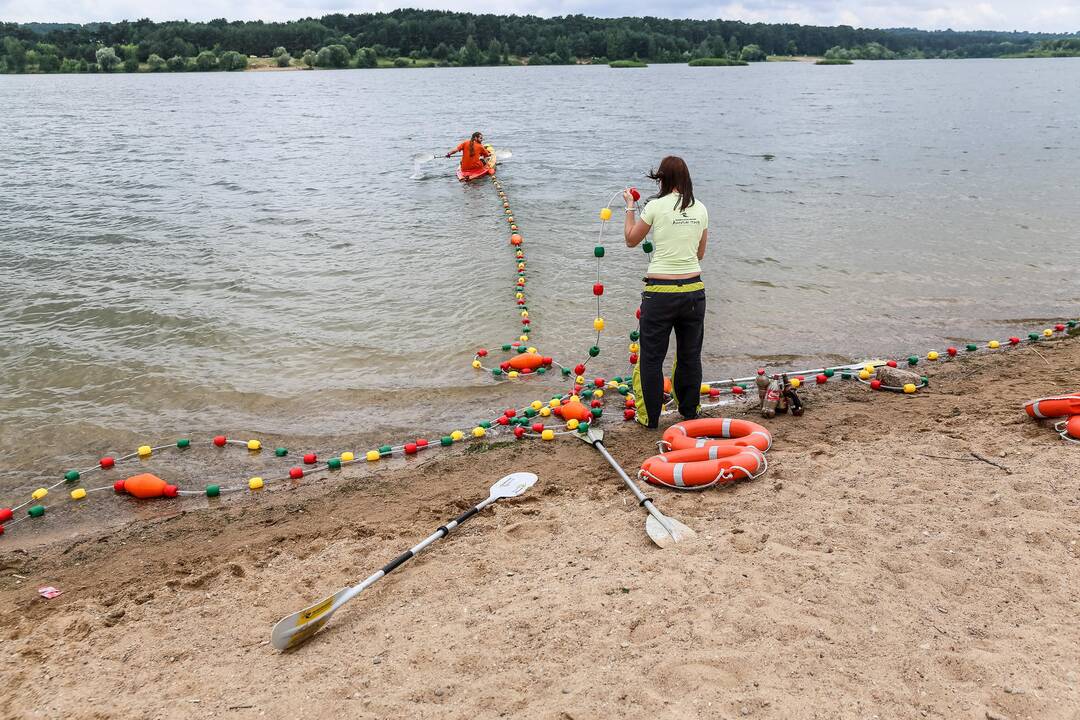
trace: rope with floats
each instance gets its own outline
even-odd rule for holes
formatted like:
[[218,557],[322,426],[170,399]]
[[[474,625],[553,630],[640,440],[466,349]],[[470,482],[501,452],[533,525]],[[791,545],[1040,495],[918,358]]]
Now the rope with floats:
[[[529,312],[525,290],[527,283],[524,239],[501,180],[491,177],[508,226],[517,275],[513,287],[515,307],[523,327],[517,339],[500,347],[511,358],[495,367],[486,367],[483,360],[491,356],[487,348],[476,351],[471,366],[501,380],[522,380],[545,375],[552,367],[574,382],[570,390],[502,412],[473,426],[469,432],[457,429],[436,440],[420,438],[395,445],[385,444],[365,452],[344,451],[321,463],[314,453],[303,454],[303,465],[295,465],[286,471],[229,483],[208,483],[202,490],[182,489],[160,481],[160,494],[152,497],[169,498],[199,496],[215,497],[247,490],[254,491],[336,471],[353,464],[372,463],[395,457],[412,457],[432,450],[505,434],[514,438],[552,441],[563,435],[583,435],[602,418],[607,398],[621,396],[624,420],[634,420],[634,397],[624,376],[585,378],[588,363],[600,355],[604,323],[601,300],[604,293],[600,263],[606,253],[603,241],[605,226],[613,215],[610,206],[622,191],[615,193],[599,214],[601,223],[593,253],[597,265],[592,291],[596,300],[595,343],[587,349],[585,359],[571,367],[539,354],[537,348],[528,344],[536,320]],[[182,439],[173,444],[140,446],[134,453],[102,457],[97,465],[65,472],[61,480],[35,489],[24,502],[0,509],[0,532],[28,519],[44,517],[47,506],[41,501],[59,486],[73,486],[94,475],[138,459],[142,461],[168,449],[184,450],[191,447],[191,440]],[[855,380],[874,389],[911,393],[930,384],[925,374],[918,381],[900,386],[885,385],[872,376],[881,366],[899,367],[897,360],[875,360],[772,374],[798,389],[811,375],[819,386],[838,376],[842,380]],[[763,368],[753,375],[702,382],[703,410],[753,399],[747,392],[764,372]],[[932,350],[923,357],[912,355],[904,360],[910,369],[924,362],[944,362],[979,352],[991,352],[1019,346],[1023,341],[1014,335],[1004,343],[996,340],[967,343],[962,351],[950,346],[943,354]],[[1069,320],[1027,335],[1028,344],[1079,331],[1080,320]],[[116,483],[94,487],[73,487],[68,493],[66,502],[78,502],[108,490],[127,492]],[[259,440],[230,440],[220,435],[210,440],[213,447],[240,446],[255,454],[264,450]],[[639,329],[629,332],[628,363],[631,367],[637,362]],[[275,457],[286,457],[290,451],[278,446]],[[654,249],[647,239],[641,246],[646,255]],[[673,412],[673,399],[664,403],[664,413]],[[25,508],[27,512],[17,519],[13,516]],[[634,191],[635,206],[641,197]],[[555,427],[552,418],[558,419],[560,427]]]

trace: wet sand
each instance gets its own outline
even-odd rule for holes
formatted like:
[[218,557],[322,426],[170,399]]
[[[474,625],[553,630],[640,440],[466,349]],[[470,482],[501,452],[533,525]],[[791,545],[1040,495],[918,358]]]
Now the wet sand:
[[[776,437],[769,473],[759,480],[694,494],[652,490],[661,509],[697,530],[697,541],[670,551],[654,548],[644,534],[644,515],[597,453],[576,441],[471,447],[462,453],[434,455],[401,469],[349,468],[338,480],[256,495],[237,495],[215,506],[44,542],[0,543],[1,717],[136,718],[575,718],[1077,718],[1080,705],[1080,450],[1022,413],[1022,401],[1080,386],[1080,341],[1056,341],[930,367],[932,387],[915,396],[875,393],[858,384],[810,390],[806,416],[768,421]],[[532,470],[541,480],[525,497],[499,504],[346,606],[320,635],[290,654],[276,653],[267,642],[277,619],[360,579],[487,494],[488,485],[512,470]],[[609,447],[631,472],[653,450],[656,434],[623,425],[610,433]],[[46,584],[65,590],[59,598],[44,601],[35,590]]]

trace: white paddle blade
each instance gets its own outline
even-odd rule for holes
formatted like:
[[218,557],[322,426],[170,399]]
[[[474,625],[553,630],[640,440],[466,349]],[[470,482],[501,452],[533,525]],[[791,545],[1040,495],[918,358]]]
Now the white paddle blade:
[[529,472],[516,472],[502,478],[491,487],[489,499],[499,499],[519,496],[525,492],[537,482],[538,478],[536,474]]
[[412,161],[415,163],[422,163],[431,161],[435,159],[435,155],[424,153],[419,153],[412,156]]
[[495,153],[496,160],[501,162],[513,157],[512,151],[508,149],[503,150],[496,150]]
[[664,515],[666,525],[670,526],[671,532],[650,513],[646,520],[646,531],[652,541],[661,548],[665,549],[680,543],[688,541],[695,537],[696,533],[691,529],[677,520]]
[[282,619],[273,627],[271,638],[271,643],[277,650],[285,650],[293,648],[302,643],[318,632],[330,619],[335,611],[340,607],[339,599],[352,589],[344,588],[333,595]]

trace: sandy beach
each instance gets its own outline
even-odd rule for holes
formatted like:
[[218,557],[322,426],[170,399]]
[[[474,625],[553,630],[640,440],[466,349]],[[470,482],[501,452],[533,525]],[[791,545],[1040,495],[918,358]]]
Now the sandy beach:
[[[35,544],[0,541],[1,718],[539,718],[553,720],[596,718],[1080,718],[1080,450],[1020,410],[1026,399],[1080,388],[1080,342],[1060,340],[928,366],[932,387],[913,396],[874,392],[861,385],[836,383],[806,392],[807,414],[765,421],[776,437],[769,472],[759,480],[699,493],[650,492],[662,509],[698,531],[692,544],[660,551],[646,538],[643,513],[597,453],[571,437],[552,443],[515,443],[433,456],[394,470],[347,469],[338,479],[260,495],[239,495],[212,507]],[[541,480],[525,497],[496,505],[346,606],[320,635],[293,652],[278,654],[267,641],[277,619],[366,576],[485,495],[491,482],[513,470],[533,470]],[[655,448],[656,433],[619,425],[609,434],[609,448],[631,473]],[[51,601],[37,595],[45,584],[65,591]]]

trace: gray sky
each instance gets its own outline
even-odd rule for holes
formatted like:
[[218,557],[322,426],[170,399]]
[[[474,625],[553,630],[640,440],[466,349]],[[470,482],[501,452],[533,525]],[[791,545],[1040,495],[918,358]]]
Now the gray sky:
[[[794,22],[819,25],[845,24],[864,27],[916,27],[926,29],[982,29],[1075,32],[1080,30],[1080,0],[743,0],[735,2],[692,0],[682,4],[663,4],[648,0],[406,0],[405,6],[477,12],[529,14],[551,16],[577,13],[606,17],[647,15],[709,19],[717,18],[755,22]],[[282,20],[332,13],[387,11],[403,5],[385,0],[193,0],[180,3],[161,0],[0,0],[0,21],[84,22],[141,18],[207,20],[212,18]]]

